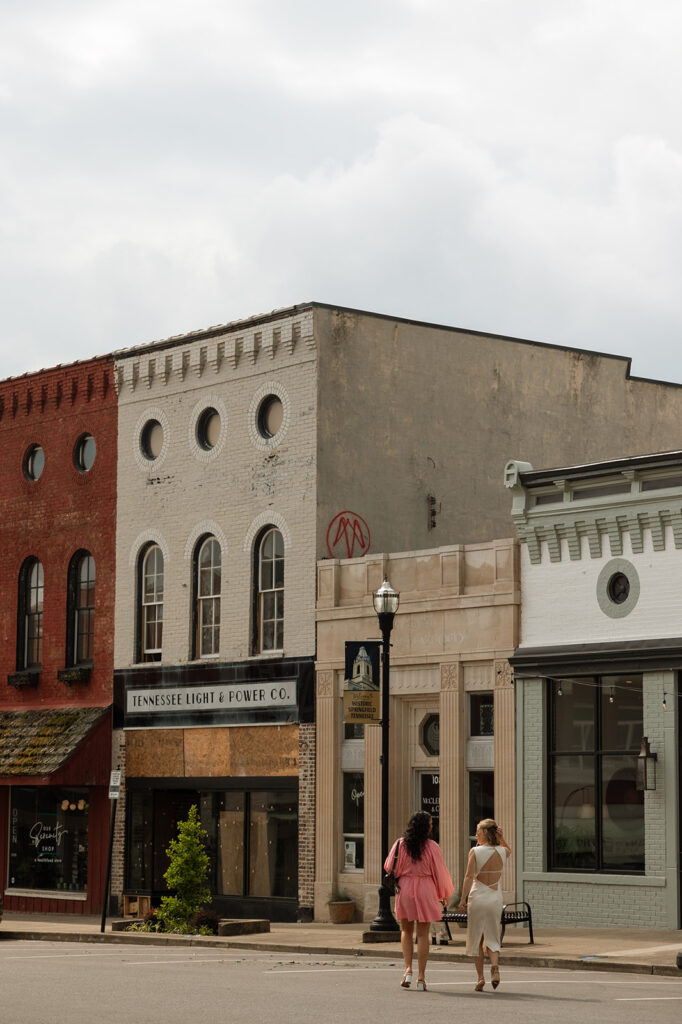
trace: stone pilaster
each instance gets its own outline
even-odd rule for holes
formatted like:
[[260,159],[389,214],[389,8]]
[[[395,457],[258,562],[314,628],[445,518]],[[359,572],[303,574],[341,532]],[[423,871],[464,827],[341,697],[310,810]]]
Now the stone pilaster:
[[339,781],[338,777],[340,758],[340,702],[337,698],[333,671],[322,671],[317,673],[316,688],[317,773],[316,798],[316,815],[317,829],[316,846],[315,919],[328,920],[327,901],[335,884],[339,868],[339,837],[337,830],[340,820]]
[[[504,830],[505,838],[514,852],[516,835],[515,790],[515,704],[512,669],[506,658],[495,661],[494,719],[494,766],[495,818]],[[503,891],[506,900],[511,901],[515,891],[515,870],[512,862],[505,869],[502,880]]]
[[456,662],[441,665],[440,682],[440,844],[457,891],[463,878],[468,846],[465,822],[466,814],[465,773],[465,727],[463,711],[463,698],[461,665]]

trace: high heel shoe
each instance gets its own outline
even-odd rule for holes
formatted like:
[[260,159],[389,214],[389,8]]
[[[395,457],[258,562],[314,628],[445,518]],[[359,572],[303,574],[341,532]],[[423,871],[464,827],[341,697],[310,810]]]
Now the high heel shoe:
[[491,983],[493,989],[497,989],[500,983],[500,979],[499,970],[496,966],[491,969]]
[[474,990],[475,992],[479,992],[483,991],[485,984],[485,979],[479,979],[476,984]]
[[412,973],[406,970],[401,981],[401,986],[406,988],[410,987],[412,980]]
[[427,987],[425,979],[418,979],[417,984],[417,991],[427,991]]

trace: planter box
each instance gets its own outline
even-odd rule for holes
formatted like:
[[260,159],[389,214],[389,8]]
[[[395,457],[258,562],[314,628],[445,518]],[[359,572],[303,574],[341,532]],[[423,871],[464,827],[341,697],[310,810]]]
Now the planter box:
[[338,924],[350,923],[354,921],[355,915],[355,903],[351,900],[346,901],[330,901],[328,905],[331,923]]

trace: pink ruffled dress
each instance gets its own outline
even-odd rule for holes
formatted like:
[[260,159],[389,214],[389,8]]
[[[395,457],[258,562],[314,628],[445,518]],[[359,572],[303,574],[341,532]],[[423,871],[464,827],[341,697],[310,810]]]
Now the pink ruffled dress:
[[395,899],[395,914],[398,919],[423,922],[432,922],[440,920],[442,912],[441,900],[449,900],[454,890],[453,882],[444,861],[440,846],[434,840],[427,840],[420,860],[414,861],[406,850],[403,840],[397,840],[391,849],[384,865],[385,872],[391,871],[397,843],[401,843],[395,870],[395,874],[399,881],[400,890]]

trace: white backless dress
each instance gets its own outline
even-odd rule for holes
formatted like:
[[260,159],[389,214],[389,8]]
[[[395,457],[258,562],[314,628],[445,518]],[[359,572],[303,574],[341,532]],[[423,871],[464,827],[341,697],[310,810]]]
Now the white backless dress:
[[[481,938],[489,951],[498,952],[500,948],[501,914],[503,903],[501,885],[499,880],[490,886],[480,881],[479,876],[494,853],[500,854],[503,869],[507,858],[507,851],[503,846],[474,846],[474,853],[476,864],[476,876],[469,894],[467,904],[468,923],[467,928],[467,954],[473,956],[479,955]],[[496,873],[498,869],[490,869]]]

